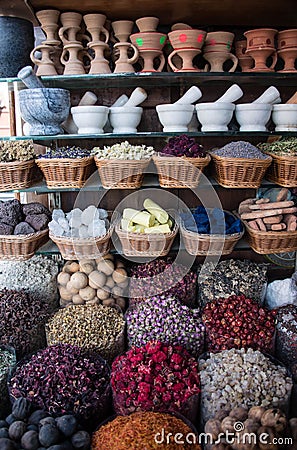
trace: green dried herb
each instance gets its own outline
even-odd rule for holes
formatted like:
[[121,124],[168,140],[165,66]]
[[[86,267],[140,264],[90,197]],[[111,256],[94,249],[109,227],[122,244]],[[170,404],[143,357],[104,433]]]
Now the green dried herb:
[[258,144],[258,146],[262,151],[280,156],[297,156],[297,138],[295,137],[292,137],[288,138],[284,138],[274,142],[270,143],[264,143]]

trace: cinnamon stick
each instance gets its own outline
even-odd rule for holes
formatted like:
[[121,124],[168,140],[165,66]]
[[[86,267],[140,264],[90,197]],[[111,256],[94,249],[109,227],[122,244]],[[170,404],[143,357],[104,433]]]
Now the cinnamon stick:
[[294,205],[294,201],[281,201],[279,202],[271,202],[263,204],[251,205],[249,205],[249,209],[254,210],[269,210],[279,208],[283,208],[290,207]]

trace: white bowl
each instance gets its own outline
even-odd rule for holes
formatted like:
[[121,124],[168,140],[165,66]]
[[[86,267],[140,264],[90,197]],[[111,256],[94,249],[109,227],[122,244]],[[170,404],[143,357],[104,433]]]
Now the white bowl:
[[280,104],[276,105],[273,105],[272,115],[272,119],[276,126],[274,131],[297,131],[297,104]]
[[272,108],[272,104],[252,103],[248,103],[246,104],[242,104],[236,105],[235,113],[236,119],[240,126],[240,131],[267,131],[266,125],[270,119]]
[[94,105],[92,106],[77,106],[71,108],[72,117],[74,122],[78,128],[78,134],[100,134],[104,133],[103,128],[107,120],[109,108],[105,106]]
[[113,129],[113,133],[137,133],[137,128],[141,120],[143,109],[142,107],[134,107],[136,106],[126,107],[125,106],[119,107],[110,107],[110,113],[109,115],[110,123]]
[[163,132],[188,132],[188,126],[192,119],[194,110],[194,106],[190,104],[161,104],[156,106],[157,113],[160,121],[163,126]]
[[234,103],[222,102],[211,102],[207,103],[200,103],[196,105],[197,117],[202,126],[201,130],[202,132],[219,131],[228,131],[228,125],[232,118],[235,107]]

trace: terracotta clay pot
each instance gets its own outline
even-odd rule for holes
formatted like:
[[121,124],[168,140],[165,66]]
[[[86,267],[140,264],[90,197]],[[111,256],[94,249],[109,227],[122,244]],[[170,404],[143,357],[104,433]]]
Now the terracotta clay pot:
[[218,31],[216,32],[211,32],[206,34],[204,49],[203,47],[204,52],[214,51],[218,51],[231,52],[233,42],[234,38],[234,33],[222,31]]
[[64,46],[63,51],[61,57],[61,62],[65,67],[64,71],[64,75],[70,75],[75,74],[80,75],[86,73],[84,65],[79,55],[83,50],[82,44],[77,43],[73,43]]
[[202,30],[194,29],[186,29],[182,30],[178,30],[172,31],[168,33],[168,37],[172,46],[175,50],[184,49],[188,48],[201,50],[205,40],[206,32]]
[[133,21],[123,20],[119,20],[121,21],[115,21],[111,24],[114,31],[114,34],[116,38],[117,38],[119,42],[127,42],[130,35],[131,34],[134,23]]
[[[170,54],[168,58],[168,63],[171,69],[175,72],[201,72],[201,70],[193,66],[193,61],[194,57],[201,53],[201,49],[189,48],[187,49],[179,49],[175,50],[171,53]],[[176,55],[180,57],[182,61],[181,66],[180,64],[176,65]]]
[[[115,68],[114,73],[120,73],[122,72],[133,73],[135,72],[134,68],[132,64],[136,63],[138,59],[139,55],[138,49],[133,45],[131,43],[123,42],[119,42],[114,45],[114,50],[118,49],[119,51],[119,56],[117,60],[115,62]],[[128,56],[128,52],[129,48],[133,50],[133,56],[129,58]]]
[[107,73],[111,73],[108,60],[104,57],[104,52],[109,48],[108,44],[105,43],[101,41],[97,41],[99,42],[90,42],[87,47],[91,48],[94,52],[94,56],[93,60],[91,57],[91,63],[89,73],[92,74]]
[[159,23],[159,19],[155,17],[144,17],[136,20],[136,24],[139,29],[140,32],[155,32]]
[[287,30],[279,31],[278,36],[278,50],[280,50],[288,48],[296,48],[297,46],[297,29],[291,29]]
[[156,50],[161,51],[163,48],[165,44],[166,40],[166,34],[164,34],[156,32],[141,32],[139,33],[135,33],[130,36],[130,39],[133,44],[140,50],[138,51],[147,50]]
[[238,59],[238,62],[241,68],[242,72],[245,72],[250,70],[253,66],[253,60],[250,56],[246,55],[246,51],[247,43],[246,39],[244,39],[235,42],[235,54]]
[[104,42],[107,43],[109,39],[109,34],[108,30],[104,27],[104,25],[106,21],[106,16],[103,14],[87,14],[83,16],[83,18],[87,28],[87,31],[91,34],[93,42],[97,42],[101,40],[100,39],[101,34],[104,35]]
[[224,68],[223,67],[225,62],[229,60],[231,60],[233,63],[232,67],[227,71],[230,72],[234,72],[236,69],[238,62],[238,60],[236,56],[229,52],[216,52],[210,51],[212,52],[204,52],[203,57],[209,62],[210,66],[209,72],[224,72]]
[[41,43],[45,44],[54,45],[59,45],[60,43],[57,32],[58,28],[58,20],[60,15],[60,11],[52,9],[45,10],[37,11],[36,16],[41,25],[41,27],[44,32],[46,36],[46,40]]
[[[57,75],[57,71],[54,64],[52,56],[55,52],[55,47],[45,44],[41,44],[33,49],[30,55],[32,61],[37,67],[36,75],[41,76],[46,76]],[[41,58],[39,59],[35,57],[35,52],[41,52]]]
[[283,69],[277,72],[296,72],[295,64],[297,57],[297,47],[293,48],[285,48],[277,52],[279,57],[283,60],[285,64],[284,69]]
[[65,12],[60,15],[60,20],[63,26],[59,30],[59,36],[62,41],[64,45],[75,43],[80,43],[77,37],[78,33],[81,29],[80,25],[82,20],[82,16],[80,13],[72,12]]
[[[250,69],[250,71],[261,72],[269,72],[273,71],[277,61],[277,54],[275,50],[271,48],[255,48],[253,49],[247,49],[246,54],[247,52],[247,55],[252,57],[254,61],[254,68]],[[269,68],[266,63],[269,57],[272,56],[272,63]]]
[[247,39],[247,50],[262,48],[269,48],[274,49],[275,47],[275,36],[277,32],[277,30],[268,28],[258,28],[260,29],[256,29],[250,30],[245,32],[244,35]]

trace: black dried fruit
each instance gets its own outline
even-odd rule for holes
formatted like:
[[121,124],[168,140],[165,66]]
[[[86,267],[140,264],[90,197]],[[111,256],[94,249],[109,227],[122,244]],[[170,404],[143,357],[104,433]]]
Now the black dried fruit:
[[48,416],[50,417],[46,417],[41,420],[40,419],[39,426],[42,426],[48,424],[52,424],[50,425],[56,426],[56,420],[52,417]]
[[65,415],[56,419],[58,429],[67,437],[68,437],[72,436],[75,432],[77,428],[77,422],[76,418],[72,415]]
[[45,424],[40,428],[39,435],[39,440],[42,446],[49,447],[53,445],[58,443],[60,439],[60,433],[57,427],[50,424]]
[[0,221],[14,227],[20,222],[21,222],[23,217],[22,212],[22,207],[19,201],[15,199],[14,200],[6,201],[0,201]]
[[90,446],[90,442],[91,442],[89,433],[88,433],[85,431],[79,431],[73,435],[71,441],[72,444],[75,449],[84,450],[88,450]]
[[46,229],[49,222],[49,217],[45,214],[40,214],[36,215],[30,215],[26,216],[25,220],[30,226],[34,228],[34,230],[39,231]]
[[19,441],[26,431],[27,426],[26,425],[23,421],[16,421],[11,424],[8,431],[9,432],[9,436],[12,440],[17,441]]
[[10,225],[0,222],[0,235],[12,235],[14,230],[14,227]]
[[35,229],[30,226],[27,222],[20,222],[15,228],[13,234],[16,235],[23,235],[35,233]]
[[5,418],[7,419],[5,419],[7,423],[9,426],[14,422],[17,420],[13,415],[14,414],[10,414],[10,415]]
[[61,444],[54,445],[48,448],[47,450],[73,450],[73,446],[72,445],[69,441],[66,441]]
[[8,428],[1,428],[0,431],[0,438],[9,438]]
[[29,413],[31,408],[31,404],[28,400],[23,397],[19,397],[14,401],[12,409],[12,413],[15,418],[19,420],[23,420],[27,417]]
[[39,429],[37,425],[35,425],[31,424],[27,426],[27,430],[30,431],[34,431],[39,432]]
[[21,440],[21,445],[23,449],[28,450],[36,450],[38,449],[40,444],[39,441],[38,437],[38,433],[34,431],[27,431],[23,436]]
[[7,422],[4,420],[0,420],[0,429],[3,428],[7,428],[8,426]]
[[37,410],[33,412],[29,418],[28,421],[29,424],[38,425],[38,424],[43,418],[48,417],[48,413],[47,413],[43,410]]
[[45,214],[49,217],[51,217],[51,213],[50,212],[43,204],[36,202],[33,202],[23,205],[23,212],[25,216],[32,215]]
[[0,449],[3,450],[15,450],[16,448],[13,442],[10,440],[6,438],[0,438]]

